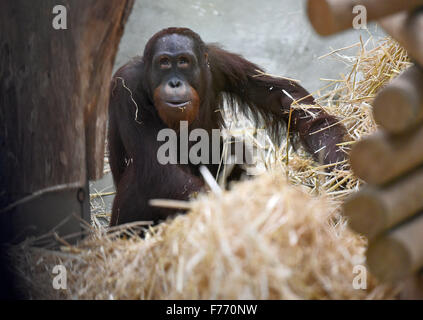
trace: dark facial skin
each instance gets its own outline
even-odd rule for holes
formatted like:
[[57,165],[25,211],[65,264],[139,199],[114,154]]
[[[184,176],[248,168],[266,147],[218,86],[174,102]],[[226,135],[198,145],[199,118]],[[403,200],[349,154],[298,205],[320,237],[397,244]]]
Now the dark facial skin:
[[171,34],[163,37],[158,40],[155,47],[155,53],[152,59],[152,72],[151,83],[154,94],[154,104],[158,112],[161,119],[171,128],[178,129],[180,121],[186,121],[190,124],[194,121],[197,116],[200,102],[197,84],[201,83],[201,70],[194,47],[193,41],[188,37],[177,34]]

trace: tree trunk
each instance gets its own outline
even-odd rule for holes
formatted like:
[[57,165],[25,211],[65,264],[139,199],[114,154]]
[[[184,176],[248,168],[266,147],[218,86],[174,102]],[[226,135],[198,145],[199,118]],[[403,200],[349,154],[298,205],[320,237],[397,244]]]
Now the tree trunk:
[[32,1],[22,0],[0,1],[0,166],[1,170],[0,193],[0,209],[15,201],[45,188],[60,185],[84,186],[87,178],[96,179],[102,177],[109,86],[114,60],[125,23],[134,0],[74,0],[60,1],[67,9],[67,30],[56,30],[53,26],[53,19],[58,15],[53,13],[53,9],[58,3],[54,0]]
[[[15,240],[17,235],[28,235],[27,231],[35,226],[37,235],[49,231],[65,218],[77,214],[84,215],[88,210],[87,179],[97,179],[102,176],[109,87],[115,57],[124,26],[133,4],[133,0],[63,0],[59,3],[66,8],[67,29],[57,29],[53,22],[60,12],[52,10],[59,4],[56,0],[31,1],[25,0],[2,1],[0,3],[0,279],[0,298],[13,298],[13,276],[9,272],[2,242]],[[80,232],[82,228],[77,218],[65,232]]]

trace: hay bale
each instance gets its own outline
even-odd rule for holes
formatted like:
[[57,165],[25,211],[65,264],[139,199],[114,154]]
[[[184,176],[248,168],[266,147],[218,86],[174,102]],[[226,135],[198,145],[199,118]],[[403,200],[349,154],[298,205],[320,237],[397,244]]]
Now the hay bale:
[[[232,190],[221,195],[203,195],[193,203],[191,212],[150,230],[146,238],[114,239],[105,233],[100,233],[76,247],[69,247],[61,255],[22,247],[27,260],[24,264],[31,269],[24,273],[32,275],[31,283],[27,283],[34,297],[51,298],[103,299],[354,299],[391,298],[393,293],[388,288],[376,285],[373,279],[368,275],[367,291],[353,289],[354,266],[364,263],[365,239],[359,237],[347,229],[345,221],[337,215],[336,209],[327,198],[310,196],[306,191],[290,185],[282,175],[268,173],[254,180],[236,184]],[[58,263],[63,264],[68,270],[67,290],[60,293],[51,287],[52,267]]]

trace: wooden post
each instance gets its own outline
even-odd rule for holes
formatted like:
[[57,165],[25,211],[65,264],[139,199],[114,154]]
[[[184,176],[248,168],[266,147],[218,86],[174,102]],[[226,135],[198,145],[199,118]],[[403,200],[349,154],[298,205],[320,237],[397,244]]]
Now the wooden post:
[[423,214],[416,219],[380,238],[375,241],[370,243],[367,253],[367,262],[371,272],[382,281],[395,282],[405,278],[414,272],[418,271],[423,265],[423,252],[422,248],[423,240]]
[[353,8],[358,5],[361,5],[365,7],[367,12],[367,21],[370,22],[403,10],[411,10],[423,4],[423,0],[339,0],[309,0],[307,4],[307,13],[310,21],[316,31],[321,35],[330,35],[353,27],[353,19],[357,15],[353,13]]
[[[385,18],[379,22],[388,34],[389,34],[403,46],[411,57],[415,59],[420,66],[423,66],[423,8],[414,12],[402,12],[392,16]],[[402,0],[397,2],[402,3]]]
[[[47,0],[39,1],[15,0],[0,2],[0,250],[4,249],[1,243],[17,240],[30,234],[39,235],[51,230],[74,215],[81,216],[84,212],[89,214],[87,180],[101,177],[103,170],[104,146],[110,81],[114,60],[127,18],[134,0]],[[6,267],[5,255],[0,251],[0,297],[14,297],[9,294],[13,288],[12,277]],[[62,236],[71,232],[81,232],[81,222],[75,218],[70,225],[54,230]]]
[[133,0],[120,1],[82,0],[62,1],[67,19],[66,29],[56,30],[52,23],[56,15],[52,12],[58,2],[53,0],[45,0],[35,5],[31,1],[17,0],[15,1],[1,1],[0,6],[0,109],[0,137],[1,141],[0,164],[2,172],[2,179],[0,183],[0,210],[17,201],[43,190],[51,191],[51,187],[57,186],[73,188],[85,187],[88,179],[96,179],[102,177],[109,86],[114,60],[125,22],[129,14]]
[[[408,54],[417,64],[406,71],[379,93],[374,102],[374,115],[376,122],[384,129],[356,143],[350,153],[350,162],[355,175],[369,183],[365,189],[349,198],[344,204],[344,214],[349,217],[349,225],[355,230],[369,237],[371,241],[367,254],[368,263],[372,272],[382,280],[393,281],[403,280],[412,273],[423,267],[423,214],[404,225],[400,225],[404,220],[411,219],[423,206],[423,126],[423,78],[423,0],[308,0],[307,11],[311,24],[320,35],[330,35],[352,27],[355,18],[367,18],[367,22],[378,20],[384,29],[407,50]],[[421,291],[422,286],[415,285],[410,292],[414,298],[417,291]],[[386,235],[377,238],[382,232],[395,228]],[[357,15],[363,13],[365,9],[367,17]],[[357,8],[358,4],[365,7]]]
[[378,94],[373,104],[373,111],[375,120],[382,128],[391,133],[396,134],[407,131],[423,121],[423,69],[415,64],[402,73],[383,89]]
[[380,131],[356,143],[353,147],[350,153],[350,163],[355,174],[360,178],[371,184],[380,185],[387,183],[407,173],[423,164],[423,127],[420,127],[412,132],[399,136],[389,136],[384,132]]
[[359,192],[353,195],[344,203],[343,207],[344,215],[348,217],[349,225],[355,231],[362,234],[371,239],[390,228],[403,221],[409,218],[423,209],[423,169],[420,169],[409,176],[383,189],[371,186],[368,186]]

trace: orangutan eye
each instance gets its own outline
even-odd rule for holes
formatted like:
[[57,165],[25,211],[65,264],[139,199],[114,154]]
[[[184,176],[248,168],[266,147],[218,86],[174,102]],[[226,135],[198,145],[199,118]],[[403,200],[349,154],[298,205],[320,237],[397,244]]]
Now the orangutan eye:
[[187,68],[189,65],[189,60],[187,58],[183,57],[181,57],[180,59],[179,57],[178,63],[178,67],[181,68]]
[[170,59],[165,57],[160,59],[159,64],[161,69],[167,69],[171,68],[171,64]]

